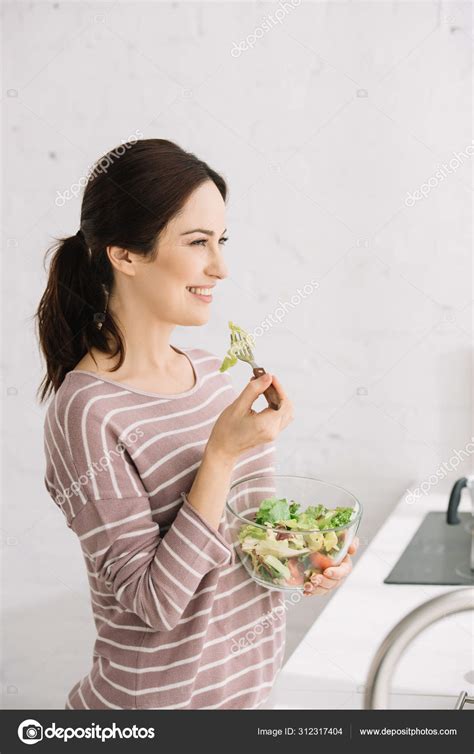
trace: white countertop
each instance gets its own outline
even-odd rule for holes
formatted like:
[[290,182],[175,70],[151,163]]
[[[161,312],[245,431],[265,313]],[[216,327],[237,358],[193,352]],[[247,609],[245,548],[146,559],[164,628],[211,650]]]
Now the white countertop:
[[[402,498],[376,535],[363,550],[350,575],[331,598],[323,613],[319,616],[283,667],[272,690],[270,701],[278,709],[302,708],[347,709],[363,708],[363,693],[371,662],[381,642],[398,621],[417,606],[433,597],[465,586],[412,585],[384,584],[383,579],[388,575],[428,511],[446,511],[448,499],[446,494],[431,494],[410,505]],[[429,627],[415,638],[401,658],[392,680],[390,708],[452,708],[461,690],[474,694],[474,672],[473,611],[465,611],[444,618]],[[463,495],[459,511],[470,511],[469,495]],[[304,599],[321,599],[315,596]]]

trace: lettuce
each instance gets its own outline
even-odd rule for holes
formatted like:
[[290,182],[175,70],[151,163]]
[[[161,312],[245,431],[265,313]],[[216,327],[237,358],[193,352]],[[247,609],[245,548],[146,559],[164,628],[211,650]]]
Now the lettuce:
[[271,555],[285,559],[305,554],[311,551],[306,547],[292,547],[287,539],[279,540],[266,539],[258,542],[255,546],[255,550],[257,554],[262,556]]
[[306,535],[307,541],[310,548],[312,552],[320,550],[323,546],[325,542],[324,535],[320,532],[311,532]]
[[299,514],[297,513],[299,506],[299,504],[293,501],[290,505],[289,508],[290,512],[290,516],[294,519],[298,519],[297,518]]
[[241,543],[246,537],[251,537],[257,539],[264,539],[266,536],[266,531],[259,527],[249,524],[244,526],[243,526],[239,533],[239,539]]
[[262,500],[255,516],[255,523],[272,525],[280,524],[291,530],[301,530],[337,528],[350,522],[354,509],[350,507],[340,507],[333,509],[328,509],[323,505],[309,506],[303,511],[298,513],[299,505],[293,501],[289,502],[287,498],[278,498],[275,496]]
[[227,354],[224,358],[219,370],[221,373],[225,371],[236,364],[238,359],[234,356],[227,356]]
[[287,579],[291,577],[291,573],[288,567],[274,556],[270,554],[263,557],[263,561],[269,566],[273,569],[277,576],[281,576],[282,578]]
[[271,497],[262,501],[255,517],[255,522],[261,524],[281,522],[285,522],[287,520],[296,519],[297,516],[296,511],[299,505],[293,502],[289,504],[286,498],[279,499],[275,497]]
[[334,549],[339,550],[337,533],[334,531],[329,531],[324,534],[324,546],[327,552],[328,552]]
[[336,528],[347,524],[351,519],[354,509],[350,507],[339,507],[329,511],[327,511],[323,519],[318,522],[318,526],[320,529],[329,528]]
[[[219,369],[220,372],[223,372],[236,364],[238,359],[232,343],[226,354]],[[236,325],[231,321],[228,322],[231,333],[239,333],[242,337],[244,342],[249,345],[250,349],[254,345],[255,339],[242,328]]]
[[321,517],[326,510],[322,504],[317,506],[310,506],[303,511],[298,517],[297,522],[298,528],[303,529],[319,529]]

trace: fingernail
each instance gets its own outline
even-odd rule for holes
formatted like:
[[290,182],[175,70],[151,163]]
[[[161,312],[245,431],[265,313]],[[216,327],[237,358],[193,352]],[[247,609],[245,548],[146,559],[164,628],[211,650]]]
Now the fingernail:
[[333,576],[335,572],[334,571],[333,569],[330,569],[326,571],[326,574],[329,576]]

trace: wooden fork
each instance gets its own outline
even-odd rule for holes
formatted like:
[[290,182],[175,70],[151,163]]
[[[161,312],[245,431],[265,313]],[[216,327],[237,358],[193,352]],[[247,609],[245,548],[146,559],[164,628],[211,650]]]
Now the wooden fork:
[[[253,353],[249,345],[242,337],[240,333],[236,332],[231,332],[231,348],[232,352],[238,359],[250,364],[252,367],[254,376],[250,379],[255,379],[266,373],[264,369],[256,365]],[[275,410],[279,410],[281,403],[279,396],[274,386],[271,383],[268,388],[263,392],[270,407]]]

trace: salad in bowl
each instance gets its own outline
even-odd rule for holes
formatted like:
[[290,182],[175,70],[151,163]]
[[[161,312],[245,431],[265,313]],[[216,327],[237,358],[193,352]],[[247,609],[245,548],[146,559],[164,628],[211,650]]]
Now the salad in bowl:
[[[235,484],[230,489],[226,509],[234,547],[249,574],[256,582],[269,588],[284,590],[304,590],[305,583],[310,582],[312,574],[319,574],[332,565],[337,565],[346,555],[349,547],[356,534],[362,516],[362,507],[358,500],[343,488],[311,478],[292,476],[274,476],[270,477],[250,477]],[[291,488],[293,497],[288,494]],[[274,494],[261,494],[269,491]]]

